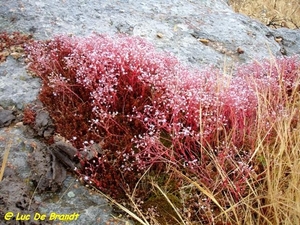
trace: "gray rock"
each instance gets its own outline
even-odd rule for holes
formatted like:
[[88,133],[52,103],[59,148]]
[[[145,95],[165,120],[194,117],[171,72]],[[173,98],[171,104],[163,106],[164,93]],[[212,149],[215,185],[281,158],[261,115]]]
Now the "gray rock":
[[[36,140],[25,136],[25,132],[26,128],[22,124],[15,127],[10,127],[10,129],[0,129],[0,134],[1,138],[0,145],[0,169],[2,161],[2,154],[8,143],[11,142],[8,160],[7,167],[5,171],[3,179],[0,183],[0,222],[7,212],[13,212],[15,216],[18,212],[31,215],[31,220],[27,222],[23,221],[25,225],[34,224],[60,224],[65,222],[58,219],[54,220],[49,220],[51,213],[62,214],[68,214],[79,213],[78,219],[73,221],[68,221],[68,224],[76,225],[87,224],[125,224],[125,222],[115,220],[112,216],[112,208],[107,200],[98,193],[87,188],[85,185],[78,182],[76,178],[68,174],[63,183],[60,191],[52,192],[41,192],[42,190],[37,190],[38,184],[45,185],[44,181],[47,176],[46,172],[53,171],[49,158],[50,156],[46,154],[45,149],[41,151],[46,145]],[[37,213],[46,215],[47,221],[32,220]],[[5,224],[17,224],[15,217],[10,221]],[[73,192],[72,197],[68,196],[68,192]],[[35,180],[35,184],[31,181]],[[56,188],[55,184],[52,188]],[[29,169],[33,167],[36,169]]]
[[0,64],[0,105],[6,108],[6,107],[14,105],[19,109],[23,108],[25,104],[29,103],[35,100],[39,91],[40,87],[40,80],[31,76],[26,73],[26,68],[25,64],[12,58],[13,57],[7,57],[6,61]]
[[[160,49],[170,52],[185,63],[195,67],[207,67],[208,64],[221,68],[225,64],[243,63],[273,56],[300,54],[300,34],[299,30],[278,29],[274,30],[246,16],[234,13],[225,0],[182,0],[154,1],[111,0],[99,1],[95,0],[51,1],[40,0],[20,2],[16,0],[3,0],[0,6],[0,30],[13,31],[20,31],[28,33],[34,33],[34,38],[47,39],[60,34],[88,35],[94,32],[110,34],[123,33],[130,35],[143,37],[151,42]],[[25,71],[24,65],[8,57],[7,61],[0,65],[0,105],[5,107],[12,104],[20,108],[34,99],[38,92],[40,86],[38,80],[27,75]],[[278,42],[275,37],[283,37],[283,42]]]
[[29,165],[31,169],[31,173],[30,180],[34,185],[36,187],[35,190],[37,193],[48,192],[57,192],[61,187],[63,182],[66,178],[66,170],[56,159],[51,153],[50,155],[46,146],[38,143],[32,152],[28,154],[27,160],[26,160]]
[[13,115],[13,111],[12,110],[8,110],[0,109],[0,128],[2,127],[9,126],[14,119],[17,118]]
[[[137,1],[127,0],[99,1],[95,0],[53,1],[36,0],[24,2],[18,5],[15,0],[5,2],[0,12],[0,29],[17,30],[28,32],[34,32],[36,37],[43,39],[53,37],[53,35],[62,34],[87,35],[94,32],[113,34],[118,33],[124,33],[135,36],[141,36],[147,39],[160,48],[173,53],[184,62],[199,66],[210,64],[222,67],[225,59],[229,62],[247,62],[254,59],[258,60],[273,55],[278,56],[282,55],[280,44],[267,36],[273,30],[248,17],[234,13],[225,0],[200,0]],[[288,55],[299,51],[299,41],[297,38],[295,46],[298,50],[286,49]],[[204,45],[199,39],[208,39],[210,44]],[[243,50],[243,54],[239,53],[238,49]]]
[[295,54],[300,55],[300,30],[293,30],[285,28],[277,28],[279,29],[272,30],[269,35],[272,39],[273,37],[275,41],[276,39],[278,43],[286,53],[286,55],[290,56],[295,55]]
[[37,132],[38,136],[39,136],[47,138],[53,134],[54,132],[54,125],[50,117],[49,113],[45,110],[41,109],[36,112],[36,115],[34,129]]

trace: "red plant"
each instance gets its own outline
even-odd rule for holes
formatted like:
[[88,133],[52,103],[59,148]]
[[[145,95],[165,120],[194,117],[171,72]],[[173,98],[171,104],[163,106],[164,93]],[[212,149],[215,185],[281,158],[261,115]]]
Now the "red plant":
[[35,121],[36,115],[36,113],[34,109],[29,105],[28,105],[24,108],[23,113],[23,122],[26,126],[27,125],[33,126]]
[[[268,91],[271,104],[269,114],[280,113],[280,104],[285,104],[277,89],[284,87],[287,94],[291,89],[299,75],[299,65],[295,59],[281,59],[272,64],[268,62],[262,65],[254,64],[237,70],[237,74],[229,79],[214,71],[201,72],[185,68],[172,56],[155,51],[154,47],[141,39],[124,36],[111,37],[100,35],[94,35],[90,37],[70,37],[62,36],[46,42],[36,41],[27,47],[30,61],[29,68],[43,79],[43,84],[40,99],[48,109],[57,127],[57,132],[69,140],[81,151],[90,151],[87,147],[94,143],[101,145],[103,151],[93,150],[93,157],[82,158],[82,169],[80,173],[102,190],[120,198],[129,189],[133,189],[142,172],[151,165],[153,170],[161,167],[166,162],[195,175],[210,188],[216,187],[230,193],[237,201],[245,189],[245,181],[250,172],[250,167],[247,163],[253,149],[257,127],[257,118],[258,92]],[[216,168],[211,165],[212,157],[218,161],[226,176],[226,180],[215,182]],[[264,132],[268,133],[268,126]],[[206,150],[213,149],[213,153]]]

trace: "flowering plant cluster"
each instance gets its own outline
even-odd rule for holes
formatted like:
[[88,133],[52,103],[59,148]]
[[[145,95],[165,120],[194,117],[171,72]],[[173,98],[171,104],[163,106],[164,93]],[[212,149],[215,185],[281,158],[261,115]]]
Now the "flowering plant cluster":
[[[296,59],[279,59],[260,64],[256,63],[238,69],[234,75],[221,74],[218,70],[200,71],[185,67],[174,57],[165,53],[157,52],[152,45],[139,38],[123,36],[110,37],[102,35],[93,35],[89,37],[75,37],[61,36],[48,41],[36,41],[27,46],[28,57],[30,62],[29,69],[42,78],[43,84],[40,94],[40,99],[47,108],[56,125],[56,131],[71,142],[80,152],[90,151],[89,157],[81,158],[82,167],[79,173],[103,191],[107,192],[116,197],[122,197],[126,191],[133,189],[141,176],[150,166],[152,170],[160,170],[167,164],[193,175],[209,188],[216,189],[221,193],[227,192],[237,200],[242,196],[246,186],[245,181],[251,172],[250,158],[254,147],[257,129],[271,138],[272,134],[270,118],[277,119],[284,114],[284,99],[288,98],[296,79],[299,75],[299,64]],[[258,127],[257,121],[260,93],[267,93],[269,97],[265,124]],[[216,178],[217,171],[224,175],[221,180]],[[212,160],[217,161],[220,168],[212,164]],[[283,93],[280,89],[284,89],[284,95],[278,93]],[[95,144],[102,148],[94,148]]]

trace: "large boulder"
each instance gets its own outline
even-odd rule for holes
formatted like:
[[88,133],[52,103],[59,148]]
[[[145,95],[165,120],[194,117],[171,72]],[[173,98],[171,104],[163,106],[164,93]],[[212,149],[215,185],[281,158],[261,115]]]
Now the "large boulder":
[[[34,33],[35,37],[44,39],[63,33],[78,35],[86,35],[94,32],[114,34],[121,33],[144,37],[160,48],[171,52],[184,61],[199,66],[210,64],[222,67],[226,58],[226,62],[246,62],[253,59],[258,60],[273,55],[278,56],[299,53],[300,44],[299,37],[299,30],[279,32],[285,41],[278,41],[277,32],[255,20],[243,15],[235,13],[225,0],[199,0],[147,1],[96,0],[52,1],[37,0],[20,2],[15,0],[4,0],[0,9],[0,30],[16,30]],[[290,39],[296,40],[292,44]]]

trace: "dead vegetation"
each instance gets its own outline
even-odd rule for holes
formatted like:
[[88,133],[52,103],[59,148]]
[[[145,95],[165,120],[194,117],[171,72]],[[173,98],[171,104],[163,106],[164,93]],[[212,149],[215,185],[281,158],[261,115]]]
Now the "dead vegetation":
[[261,0],[229,0],[229,3],[233,8],[236,12],[247,15],[253,18],[257,19],[268,26],[273,28],[286,27],[292,29],[300,29],[300,0],[293,0],[289,1],[283,0],[265,0],[267,1]]

